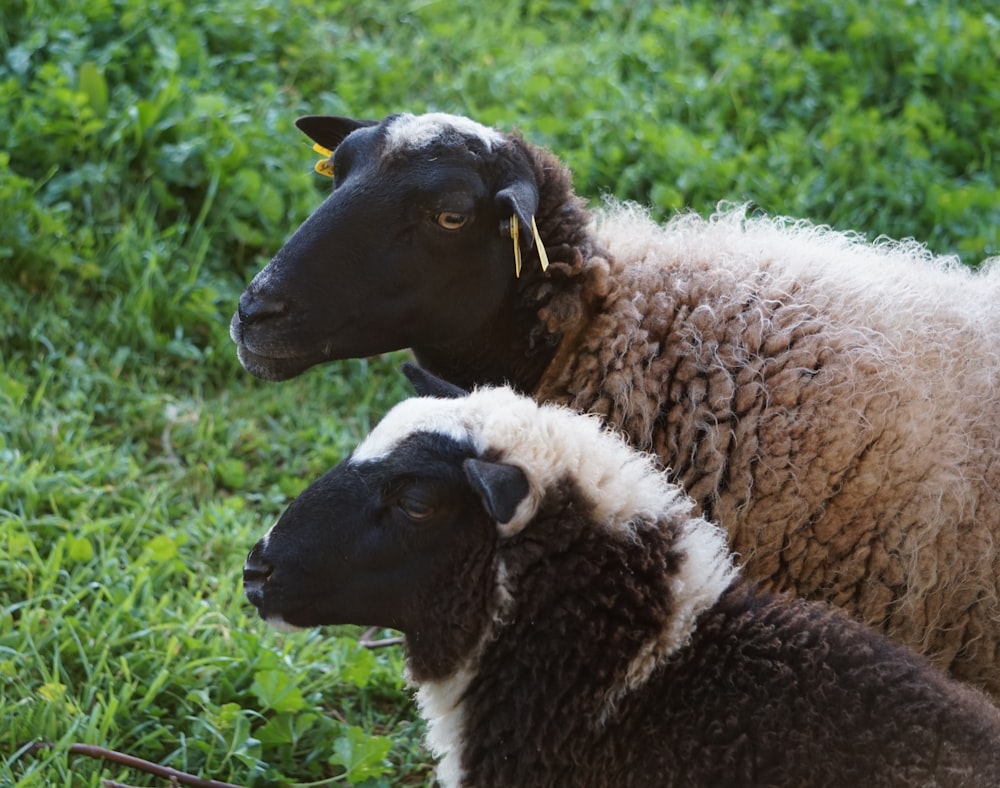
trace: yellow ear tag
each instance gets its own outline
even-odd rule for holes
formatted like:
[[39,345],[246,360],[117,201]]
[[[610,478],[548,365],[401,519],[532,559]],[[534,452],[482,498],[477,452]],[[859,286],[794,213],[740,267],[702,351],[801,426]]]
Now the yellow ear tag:
[[510,234],[513,240],[515,264],[515,270],[516,278],[519,278],[521,270],[521,252],[519,242],[519,222],[516,214],[511,216],[510,225]]
[[542,271],[545,272],[549,264],[546,252],[539,235],[534,216],[532,216],[532,231],[535,242],[537,246]]
[[331,178],[335,175],[332,160],[333,152],[318,143],[313,145],[314,151],[326,157],[315,164],[314,168],[317,173]]

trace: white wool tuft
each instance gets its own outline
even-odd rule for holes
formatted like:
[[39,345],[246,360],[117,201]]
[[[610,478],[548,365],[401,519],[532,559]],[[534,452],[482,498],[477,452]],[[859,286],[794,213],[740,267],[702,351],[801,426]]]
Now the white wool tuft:
[[417,115],[406,113],[398,116],[387,127],[385,151],[389,153],[399,150],[417,150],[428,145],[447,131],[456,131],[463,135],[480,140],[490,150],[503,143],[505,137],[499,132],[482,125],[465,117],[442,113],[432,113]]
[[422,432],[433,432],[447,436],[457,441],[468,441],[471,424],[467,423],[465,409],[454,407],[457,401],[430,397],[415,397],[404,400],[391,409],[354,451],[351,456],[351,461],[357,463],[377,460],[388,456],[399,443],[410,435]]
[[424,682],[417,689],[416,700],[420,714],[427,724],[425,743],[430,751],[439,761],[436,771],[437,782],[444,788],[460,785],[462,774],[460,761],[464,739],[464,718],[462,706],[463,695],[474,675],[468,668],[463,668],[444,680]]

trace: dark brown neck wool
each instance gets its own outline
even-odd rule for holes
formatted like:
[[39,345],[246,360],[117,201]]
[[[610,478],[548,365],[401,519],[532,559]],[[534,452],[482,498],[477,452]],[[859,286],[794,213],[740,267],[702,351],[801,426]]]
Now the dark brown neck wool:
[[740,582],[710,611],[702,615],[691,642],[644,685],[621,698],[605,721],[600,714],[642,641],[671,615],[662,576],[654,577],[656,566],[667,567],[676,560],[668,550],[622,545],[620,554],[606,557],[607,542],[582,540],[566,545],[568,553],[540,560],[539,573],[517,589],[525,598],[511,627],[487,647],[463,705],[469,735],[463,757],[464,786],[495,786],[705,786],[995,786],[1000,778],[1000,717],[982,696],[947,680],[919,659],[826,607],[777,599]]
[[[470,785],[556,785],[565,775],[566,762],[591,760],[595,748],[607,747],[605,731],[588,728],[600,714],[610,687],[623,676],[642,645],[657,634],[673,614],[674,599],[668,583],[678,569],[679,555],[671,548],[672,537],[648,524],[638,526],[638,539],[610,538],[587,521],[576,496],[545,506],[527,530],[502,549],[501,556],[510,575],[517,578],[511,590],[517,600],[508,621],[481,655],[476,677],[467,691],[464,709],[470,729],[477,731],[468,744],[464,760]],[[515,764],[502,754],[519,753]]]
[[[574,194],[571,173],[551,152],[525,143],[519,136],[511,135],[511,154],[526,158],[533,169],[539,193],[539,207],[535,218],[550,264],[548,277],[542,274],[535,249],[526,257],[520,279],[511,279],[509,295],[500,313],[480,330],[455,339],[452,343],[432,348],[413,348],[421,366],[466,389],[483,384],[509,384],[526,394],[535,387],[549,365],[563,336],[563,329],[572,322],[563,319],[558,327],[542,318],[546,305],[567,289],[574,294],[573,302],[577,303],[582,289],[575,281],[580,277],[584,261],[601,254],[595,247],[590,230],[591,216],[585,207],[585,201]],[[577,316],[583,316],[578,307]]]

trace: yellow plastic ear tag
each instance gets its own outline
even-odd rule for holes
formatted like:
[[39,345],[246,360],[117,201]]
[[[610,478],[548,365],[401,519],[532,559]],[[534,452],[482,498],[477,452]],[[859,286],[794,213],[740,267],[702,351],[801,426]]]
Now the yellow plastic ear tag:
[[318,143],[313,145],[313,150],[326,157],[315,164],[314,168],[317,173],[331,178],[335,175],[332,160],[333,152]]
[[[520,277],[522,262],[519,238],[520,231],[519,226],[519,222],[516,214],[511,216],[510,225],[510,234],[513,240],[514,247],[515,267],[516,278]],[[539,234],[534,216],[532,216],[531,221],[533,237],[537,247],[541,268],[543,272],[547,271],[549,263],[547,255]]]
[[547,270],[549,263],[545,249],[540,238],[534,216],[532,216],[532,233],[537,247],[542,271],[545,272]]
[[513,240],[515,264],[515,270],[516,278],[519,278],[522,264],[521,257],[521,253],[519,241],[519,222],[516,214],[511,216],[510,227],[510,234]]

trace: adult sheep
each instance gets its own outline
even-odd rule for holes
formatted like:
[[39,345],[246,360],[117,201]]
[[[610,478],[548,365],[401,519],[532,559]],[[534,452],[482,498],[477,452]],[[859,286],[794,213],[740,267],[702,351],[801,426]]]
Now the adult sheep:
[[[655,453],[707,517],[724,525],[747,573],[772,589],[831,602],[1000,697],[1000,265],[974,273],[911,242],[867,244],[855,236],[784,219],[750,218],[742,208],[721,211],[707,221],[686,213],[659,227],[636,207],[613,205],[592,217],[573,193],[569,173],[551,153],[462,117],[393,115],[378,123],[320,116],[299,119],[300,128],[333,153],[334,191],[247,287],[230,327],[243,365],[257,376],[279,381],[322,361],[411,347],[422,366],[460,386],[508,383],[537,399],[600,415],[639,447]],[[515,230],[524,268],[516,275],[511,232]],[[543,240],[549,264],[543,272],[535,236]]]
[[738,577],[721,530],[690,513],[694,503],[666,479],[651,456],[639,453],[592,418],[558,406],[538,404],[508,388],[484,388],[460,399],[416,398],[396,406],[349,458],[307,488],[249,554],[244,571],[245,591],[264,619],[283,629],[345,623],[389,625],[405,632],[407,663],[443,786],[828,786],[995,786],[1000,784],[1000,714],[983,695],[935,670],[926,660],[823,604],[770,595]]

